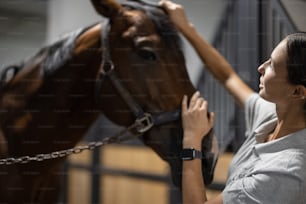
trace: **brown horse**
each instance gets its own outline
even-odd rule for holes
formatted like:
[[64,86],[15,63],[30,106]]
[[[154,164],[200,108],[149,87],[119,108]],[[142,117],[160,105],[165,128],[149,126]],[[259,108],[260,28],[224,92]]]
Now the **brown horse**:
[[[133,133],[143,133],[142,140],[170,164],[174,183],[179,186],[181,182],[181,161],[179,156],[181,148],[182,130],[178,111],[183,95],[190,96],[196,91],[188,77],[183,54],[180,45],[178,35],[162,9],[140,1],[129,1],[122,5],[112,0],[91,0],[98,13],[109,19],[109,25],[97,24],[81,30],[54,44],[44,48],[33,57],[21,65],[14,67],[9,67],[3,71],[2,83],[0,93],[0,158],[17,158],[53,152],[72,148],[79,142],[86,131],[101,113],[115,123],[126,127],[132,124],[137,120],[145,118],[140,129],[132,130]],[[31,161],[25,164],[18,163],[9,165],[0,164],[0,203],[54,203],[58,200],[59,186],[59,173],[65,157],[40,161]],[[206,153],[202,163],[206,165],[203,171],[206,183],[211,182],[214,165]],[[207,137],[209,141],[203,145],[203,153],[210,152],[211,146],[211,137]],[[16,71],[16,75],[4,83],[6,75],[11,69]]]

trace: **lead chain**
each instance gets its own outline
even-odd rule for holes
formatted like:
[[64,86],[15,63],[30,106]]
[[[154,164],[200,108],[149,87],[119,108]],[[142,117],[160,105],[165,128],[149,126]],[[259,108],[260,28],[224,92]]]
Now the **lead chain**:
[[28,163],[32,161],[36,161],[39,162],[52,159],[60,158],[68,156],[72,154],[78,154],[84,151],[85,150],[93,150],[96,148],[107,144],[116,143],[128,140],[132,138],[140,136],[142,134],[137,134],[126,136],[124,136],[124,133],[127,132],[132,131],[132,129],[136,129],[136,132],[143,124],[140,123],[136,121],[136,122],[126,129],[121,131],[117,134],[111,137],[106,138],[101,141],[99,141],[91,142],[86,145],[79,146],[69,149],[43,154],[38,154],[34,156],[24,156],[16,158],[10,158],[0,159],[0,165],[24,164]]
[[72,154],[78,154],[84,151],[85,150],[92,150],[105,144],[104,143],[103,141],[98,141],[96,142],[92,142],[87,145],[79,146],[70,149],[52,152],[47,154],[38,154],[34,156],[24,156],[16,158],[12,158],[0,159],[0,165],[7,165],[20,164],[24,164],[28,163],[32,161],[36,161],[40,162],[46,160],[60,158],[68,156]]

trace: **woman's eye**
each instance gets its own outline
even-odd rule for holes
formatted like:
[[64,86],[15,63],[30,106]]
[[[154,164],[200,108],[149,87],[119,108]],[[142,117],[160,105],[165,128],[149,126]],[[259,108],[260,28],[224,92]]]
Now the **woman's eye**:
[[151,61],[155,61],[157,58],[156,54],[154,53],[155,52],[149,49],[141,49],[138,51],[138,55],[144,59],[147,60]]

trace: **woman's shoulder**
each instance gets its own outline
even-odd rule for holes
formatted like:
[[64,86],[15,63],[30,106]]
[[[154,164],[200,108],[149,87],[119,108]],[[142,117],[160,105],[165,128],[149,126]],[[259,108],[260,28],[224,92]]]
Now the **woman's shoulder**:
[[249,109],[247,108],[254,110],[264,110],[271,111],[275,112],[275,104],[268,101],[264,99],[257,93],[252,93],[248,98],[246,102],[246,108]]
[[275,104],[267,101],[260,97],[257,93],[252,93],[248,98],[246,102],[245,111],[245,116],[246,122],[247,132],[251,131],[251,132],[256,129],[263,124],[272,120],[276,118],[276,111]]

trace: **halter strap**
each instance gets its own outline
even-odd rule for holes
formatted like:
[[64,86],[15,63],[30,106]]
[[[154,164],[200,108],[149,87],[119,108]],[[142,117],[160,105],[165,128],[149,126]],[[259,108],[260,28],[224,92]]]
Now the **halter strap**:
[[108,21],[108,20],[104,22],[104,27],[103,25],[101,40],[102,38],[102,51],[103,49],[102,58],[102,62],[100,68],[100,80],[107,76],[115,87],[119,94],[130,108],[136,118],[140,118],[144,116],[144,112],[140,106],[136,103],[127,89],[123,86],[114,70],[115,68],[114,64],[111,59],[110,53],[110,49],[108,35],[110,29],[110,25]]
[[175,121],[180,119],[181,111],[180,109],[175,109],[177,110],[161,113],[155,114],[147,113],[149,112],[144,112],[140,105],[136,102],[128,90],[123,86],[118,77],[115,71],[115,66],[111,59],[109,41],[109,37],[110,25],[108,20],[106,20],[103,25],[103,28],[101,33],[102,55],[102,62],[100,68],[99,77],[96,84],[96,100],[97,100],[101,90],[102,83],[107,76],[113,85],[116,89],[133,114],[136,118],[135,123],[140,125],[137,129],[137,133],[144,133],[150,129],[154,126],[156,126]]

